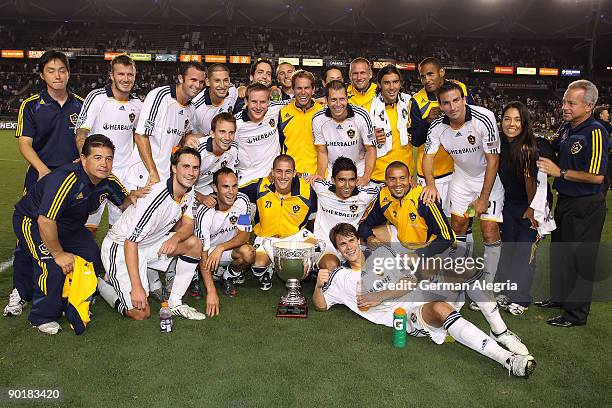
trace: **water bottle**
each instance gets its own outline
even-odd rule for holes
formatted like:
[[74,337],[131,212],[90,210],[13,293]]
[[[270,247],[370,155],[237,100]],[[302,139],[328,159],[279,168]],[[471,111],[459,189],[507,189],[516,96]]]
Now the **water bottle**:
[[407,333],[406,332],[407,317],[406,310],[400,307],[395,309],[393,317],[393,346],[398,348],[402,348],[406,346]]
[[171,312],[167,302],[162,302],[159,315],[160,315],[160,329],[161,333],[171,333],[173,330],[173,322]]
[[[360,278],[357,282],[356,287],[356,294],[357,296],[361,296],[363,295],[362,288],[362,283]],[[369,307],[359,307],[358,305],[358,309],[363,312],[365,312],[369,310]]]

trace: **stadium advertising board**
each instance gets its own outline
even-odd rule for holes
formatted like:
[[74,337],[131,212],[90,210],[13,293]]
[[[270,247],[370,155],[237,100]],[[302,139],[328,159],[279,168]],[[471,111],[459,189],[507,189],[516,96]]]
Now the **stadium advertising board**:
[[299,65],[300,61],[299,58],[291,57],[279,57],[278,63],[280,64],[283,63],[289,63],[295,66]]
[[311,58],[303,58],[302,61],[302,65],[305,66],[309,66],[322,67],[323,65],[323,59]]
[[151,61],[152,59],[152,54],[144,53],[131,53],[130,56],[134,61]]
[[517,67],[516,72],[517,75],[536,75],[537,71],[538,70],[534,67]]
[[581,76],[581,70],[573,69],[562,69],[561,74],[561,76],[564,76],[577,77]]
[[177,56],[174,54],[156,54],[155,57],[155,61],[168,62],[176,62],[177,60]]
[[559,69],[557,68],[540,68],[539,71],[539,75],[546,76],[558,76],[559,74]]
[[504,89],[527,90],[544,90],[549,89],[549,84],[541,84],[519,83],[509,83],[497,82],[493,82],[489,85],[494,89]]
[[395,65],[398,69],[403,70],[413,71],[416,70],[416,65],[415,63],[401,62],[396,62]]
[[392,61],[374,61],[372,64],[373,68],[376,69],[380,69],[385,67],[386,66],[395,63]]
[[30,59],[36,59],[42,57],[45,51],[43,50],[29,50],[31,51],[27,51],[27,57]]
[[505,66],[495,66],[494,69],[494,73],[497,74],[503,74],[510,75],[514,74],[514,69],[513,67]]
[[328,66],[340,67],[346,67],[347,64],[346,61],[338,60],[328,60],[327,63]]
[[208,63],[225,63],[227,59],[226,56],[222,55],[205,55],[205,62]]
[[0,130],[16,130],[17,126],[17,122],[11,121],[0,121]]
[[107,60],[111,60],[120,55],[124,55],[126,53],[122,52],[105,52],[104,55],[104,59]]
[[0,54],[2,58],[24,58],[24,51],[22,50],[1,50]]
[[249,56],[230,56],[229,58],[229,62],[233,64],[250,64],[251,62],[251,57]]
[[180,54],[179,60],[181,61],[179,62],[202,62],[202,57],[201,55],[191,54]]
[[475,68],[473,69],[473,73],[490,73],[491,71],[489,69]]

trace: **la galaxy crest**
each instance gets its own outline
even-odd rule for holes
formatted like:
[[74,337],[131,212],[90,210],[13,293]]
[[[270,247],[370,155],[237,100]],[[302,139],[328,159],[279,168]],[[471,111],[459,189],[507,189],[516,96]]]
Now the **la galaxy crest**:
[[350,211],[353,212],[353,213],[357,211],[358,207],[356,204],[353,204],[349,206]]
[[236,224],[236,223],[238,219],[239,218],[234,215],[230,216],[229,220],[232,225]]
[[474,145],[476,142],[475,136],[474,136],[470,134],[467,138],[468,142],[472,145]]
[[293,212],[297,214],[300,209],[300,206],[298,205],[294,205],[292,208]]
[[73,125],[76,125],[78,118],[78,114],[76,113],[72,113],[69,117],[70,120]]
[[572,145],[570,150],[571,152],[571,154],[575,155],[579,153],[582,149],[583,145],[579,142],[581,141],[575,141]]
[[269,121],[269,123],[270,127],[274,128],[276,124],[274,117],[273,119],[272,117]]
[[347,129],[347,136],[351,139],[353,139],[355,136],[355,131],[353,129],[349,129],[348,131]]
[[134,122],[136,115],[132,112],[131,112],[128,117],[129,117],[130,122],[133,123],[134,123]]

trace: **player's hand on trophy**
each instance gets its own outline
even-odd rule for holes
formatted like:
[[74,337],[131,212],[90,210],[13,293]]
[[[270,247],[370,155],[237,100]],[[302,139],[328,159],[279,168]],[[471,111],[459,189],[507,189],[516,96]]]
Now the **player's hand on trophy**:
[[132,288],[131,293],[131,300],[133,307],[139,310],[144,310],[148,303],[147,299],[147,295],[144,290],[142,286]]
[[439,193],[434,183],[433,185],[426,185],[423,189],[420,198],[427,204],[433,203],[437,201],[441,201],[441,198]]
[[207,293],[206,298],[206,315],[209,317],[213,317],[219,315],[219,298],[216,292],[217,291],[211,291]]
[[328,282],[330,275],[330,271],[327,269],[320,269],[317,276],[316,288],[321,288]]

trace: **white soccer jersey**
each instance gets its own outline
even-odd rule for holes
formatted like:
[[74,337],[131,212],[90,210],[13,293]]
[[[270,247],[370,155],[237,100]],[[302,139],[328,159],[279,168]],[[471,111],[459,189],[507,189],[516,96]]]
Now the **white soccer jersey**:
[[[357,306],[357,286],[360,281],[361,290],[362,294],[374,292],[381,290],[380,284],[393,283],[397,283],[402,277],[410,275],[407,272],[393,268],[384,268],[377,274],[371,272],[352,270],[346,262],[343,265],[331,273],[328,281],[322,288],[323,295],[328,309],[337,304],[341,304],[346,306],[357,314],[374,323],[388,326],[392,325],[393,317],[393,313],[396,308],[401,306],[407,309],[409,305],[409,293],[399,298],[386,301],[377,306],[370,308],[366,311],[360,310]],[[379,249],[375,253],[370,255],[370,257],[379,257],[383,259],[394,256],[391,252],[386,249]],[[382,253],[378,255],[374,255],[378,252]]]
[[136,97],[130,95],[129,101],[125,102],[117,101],[113,96],[111,85],[102,88],[93,90],[87,96],[82,107],[75,130],[84,129],[88,130],[90,134],[102,134],[110,138],[115,147],[113,167],[116,172],[129,164],[133,149],[133,135],[135,126],[139,118],[143,103]]
[[173,197],[172,177],[151,186],[151,191],[144,197],[138,199],[136,205],[130,206],[124,211],[119,220],[108,233],[108,237],[118,244],[123,244],[126,239],[138,243],[142,248],[154,245],[165,238],[182,216],[193,218],[192,211],[194,199],[193,189],[189,191],[181,198],[180,202],[176,202]]
[[248,198],[245,194],[239,192],[235,201],[231,208],[226,211],[222,211],[204,206],[200,206],[196,214],[195,223],[195,234],[202,242],[203,250],[208,250],[211,248],[228,241],[234,237],[238,231],[250,231],[250,223],[249,210],[250,202]]
[[228,89],[228,94],[220,106],[213,105],[210,96],[209,88],[206,88],[192,100],[192,104],[195,110],[194,117],[194,132],[209,135],[211,130],[212,119],[218,114],[222,112],[227,112],[232,113],[238,96],[237,90],[233,85]]
[[352,196],[345,200],[338,197],[335,192],[335,185],[327,181],[315,181],[312,186],[317,195],[317,215],[314,226],[314,234],[317,239],[324,240],[330,246],[332,245],[329,239],[329,233],[332,228],[340,223],[349,223],[358,229],[358,224],[371,202],[376,198],[380,188],[371,184],[366,187],[356,187]]
[[[157,169],[161,181],[170,177],[170,161],[173,148],[178,145],[184,135],[191,132],[193,120],[193,108],[191,104],[184,106],[180,105],[176,99],[176,85],[170,85],[154,89],[146,96],[136,130],[136,133],[149,137],[151,148],[152,157]],[[140,157],[138,149],[134,148],[132,155],[128,177],[128,181],[135,186],[143,186],[148,178],[148,173]]]
[[435,154],[441,145],[452,156],[455,166],[455,171],[459,171],[469,177],[484,178],[487,163],[484,153],[500,154],[500,139],[494,114],[485,108],[468,104],[466,108],[466,120],[461,129],[452,129],[448,117],[444,116],[432,122],[427,135],[425,154]]
[[239,182],[242,185],[256,179],[268,176],[272,168],[274,158],[280,154],[280,145],[278,129],[279,115],[280,110],[284,105],[271,102],[269,108],[262,121],[259,123],[252,122],[248,116],[248,111],[243,110],[236,115],[237,125],[235,137],[235,141],[238,146],[238,152],[239,162],[237,167]]
[[328,174],[330,178],[332,167],[337,158],[343,156],[351,159],[356,164],[358,176],[362,176],[365,168],[365,146],[375,146],[375,140],[372,122],[368,112],[364,109],[360,107],[348,104],[347,108],[348,112],[348,117],[341,123],[337,122],[332,118],[330,109],[329,107],[316,113],[313,117],[312,122],[312,126],[315,145],[326,145],[328,154]]
[[213,193],[212,185],[213,177],[213,173],[223,167],[227,167],[235,171],[238,159],[238,148],[235,142],[232,143],[229,149],[218,156],[213,153],[213,138],[209,136],[198,139],[200,143],[198,148],[201,158],[200,175],[195,190],[200,193],[206,195]]

